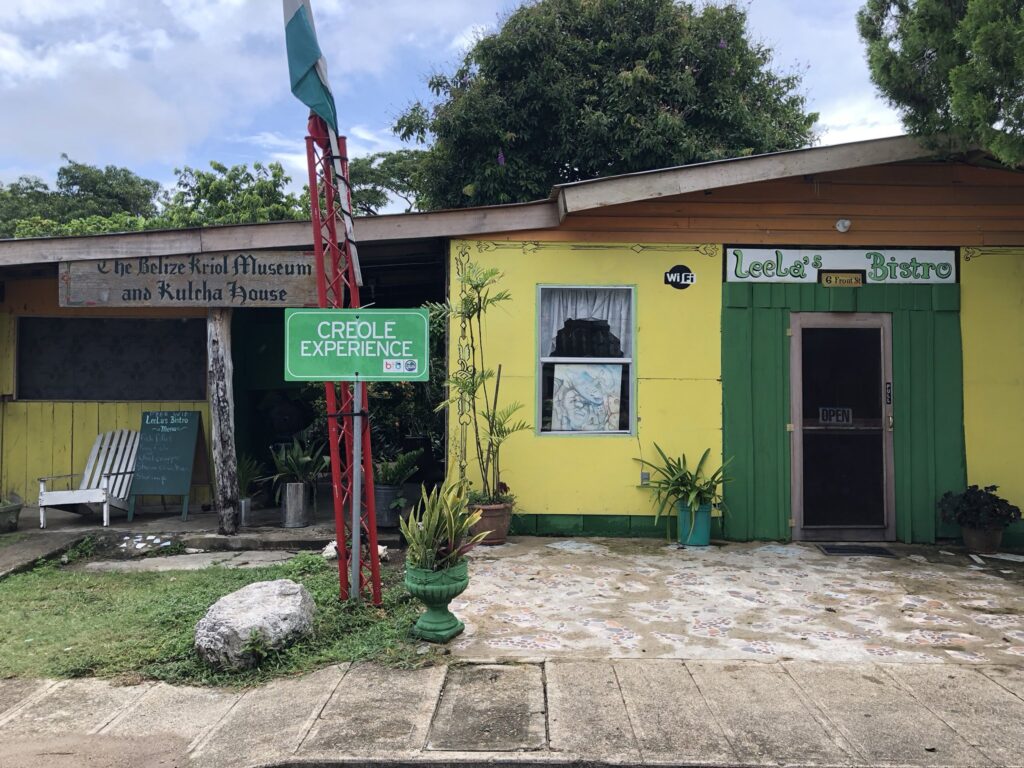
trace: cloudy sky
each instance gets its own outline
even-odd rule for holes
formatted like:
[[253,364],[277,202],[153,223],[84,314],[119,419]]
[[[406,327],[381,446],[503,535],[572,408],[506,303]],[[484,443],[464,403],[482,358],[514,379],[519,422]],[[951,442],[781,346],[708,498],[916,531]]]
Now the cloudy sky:
[[[146,176],[170,184],[176,165],[205,166],[211,158],[227,163],[280,160],[298,182],[305,174],[303,143],[306,109],[289,94],[280,0],[0,0],[0,182],[31,173],[52,182],[62,151],[79,161],[127,166]],[[435,71],[450,71],[474,36],[496,28],[518,1],[503,0],[311,0],[342,122],[352,156],[401,146],[389,130],[397,114],[414,99],[427,97],[426,76]],[[897,116],[874,94],[853,19],[863,0],[749,0],[750,32],[776,51],[776,69],[804,71],[803,90],[812,109],[821,113],[818,131],[822,145],[901,133]]]

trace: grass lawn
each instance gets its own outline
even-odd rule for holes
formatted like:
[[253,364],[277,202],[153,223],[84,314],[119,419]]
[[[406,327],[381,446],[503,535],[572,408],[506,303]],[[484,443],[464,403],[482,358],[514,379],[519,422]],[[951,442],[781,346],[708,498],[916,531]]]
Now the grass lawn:
[[[400,666],[418,666],[432,662],[434,653],[417,654],[418,643],[408,633],[419,610],[401,584],[402,570],[394,565],[382,568],[384,590],[382,607],[344,605],[338,601],[337,562],[326,562],[317,554],[301,554],[286,563],[252,570],[214,567],[201,570],[154,573],[96,573],[65,569],[52,561],[0,581],[0,677],[110,677],[130,680],[155,679],[176,683],[220,685],[249,685],[343,661],[369,660]],[[201,661],[192,648],[195,624],[218,598],[249,583],[288,577],[307,586],[317,605],[313,635],[285,650],[268,656],[257,669],[233,673],[214,671]]]

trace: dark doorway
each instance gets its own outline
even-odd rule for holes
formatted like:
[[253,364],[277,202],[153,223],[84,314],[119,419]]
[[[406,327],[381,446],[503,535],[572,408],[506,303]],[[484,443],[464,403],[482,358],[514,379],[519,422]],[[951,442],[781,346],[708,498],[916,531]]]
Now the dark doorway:
[[794,520],[794,537],[806,539],[864,540],[892,538],[893,531],[891,509],[891,432],[892,394],[888,355],[888,316],[860,314],[793,314]]

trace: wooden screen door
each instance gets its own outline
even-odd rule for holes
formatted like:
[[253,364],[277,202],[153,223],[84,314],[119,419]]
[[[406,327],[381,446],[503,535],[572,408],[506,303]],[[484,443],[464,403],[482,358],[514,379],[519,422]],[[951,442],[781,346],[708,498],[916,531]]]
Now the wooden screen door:
[[794,540],[870,541],[894,539],[893,429],[894,425],[891,348],[891,319],[888,314],[862,313],[791,313],[791,322],[792,518]]

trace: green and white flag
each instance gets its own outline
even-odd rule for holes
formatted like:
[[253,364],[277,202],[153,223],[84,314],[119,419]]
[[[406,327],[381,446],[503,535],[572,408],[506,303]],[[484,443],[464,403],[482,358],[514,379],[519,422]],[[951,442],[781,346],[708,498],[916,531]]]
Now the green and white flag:
[[326,63],[318,43],[309,0],[283,0],[286,44],[291,90],[293,94],[326,122],[335,135],[338,130],[337,110],[328,81]]

